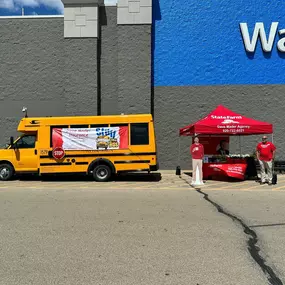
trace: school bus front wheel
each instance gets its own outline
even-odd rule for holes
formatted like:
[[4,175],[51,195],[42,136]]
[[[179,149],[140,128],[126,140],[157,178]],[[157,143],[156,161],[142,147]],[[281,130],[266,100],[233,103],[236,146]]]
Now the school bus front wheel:
[[14,169],[12,165],[8,163],[1,163],[0,166],[0,180],[2,181],[6,181],[11,180],[14,174]]

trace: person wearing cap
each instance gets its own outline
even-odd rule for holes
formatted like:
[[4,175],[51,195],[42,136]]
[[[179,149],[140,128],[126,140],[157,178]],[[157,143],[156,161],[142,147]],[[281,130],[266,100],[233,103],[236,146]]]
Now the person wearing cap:
[[274,144],[268,141],[267,140],[267,136],[263,136],[262,141],[257,146],[256,150],[256,154],[257,158],[259,161],[261,172],[261,182],[262,184],[266,183],[266,178],[265,169],[267,170],[268,180],[268,184],[272,186],[272,180],[273,172],[272,174],[273,161],[275,157],[276,148]]
[[203,185],[203,179],[202,181],[203,176],[202,169],[202,165],[204,154],[204,149],[203,145],[199,143],[199,138],[195,136],[194,143],[191,145],[190,150],[192,157],[192,168],[193,166],[192,184],[193,186],[196,179],[196,171],[198,166],[199,172],[199,180]]

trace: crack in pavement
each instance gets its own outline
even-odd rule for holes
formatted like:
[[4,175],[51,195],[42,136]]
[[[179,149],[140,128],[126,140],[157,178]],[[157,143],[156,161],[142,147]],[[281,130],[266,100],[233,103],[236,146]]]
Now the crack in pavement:
[[282,281],[277,276],[274,271],[271,267],[267,265],[265,260],[260,254],[260,249],[257,245],[258,241],[258,237],[255,231],[249,228],[243,220],[239,218],[234,215],[229,213],[223,209],[220,205],[210,199],[208,194],[204,193],[201,189],[196,189],[197,192],[203,195],[203,198],[214,206],[215,206],[218,212],[223,214],[229,217],[234,221],[238,222],[243,227],[244,231],[245,234],[249,236],[249,238],[247,242],[248,246],[248,250],[252,257],[260,267],[265,274],[267,278],[271,285],[283,285]]
[[[257,245],[258,241],[258,237],[255,231],[250,228],[242,219],[224,210],[222,206],[210,199],[208,194],[204,192],[199,188],[195,188],[196,191],[203,196],[204,199],[215,207],[219,213],[221,213],[232,219],[234,222],[238,222],[243,228],[244,232],[249,238],[247,241],[247,248],[250,254],[254,260],[260,267],[266,276],[267,280],[271,283],[268,284],[275,285],[283,285],[282,281],[281,280],[270,266],[266,264],[266,260],[261,256],[259,246]],[[189,182],[185,179],[181,178],[182,179],[188,184],[192,187]]]

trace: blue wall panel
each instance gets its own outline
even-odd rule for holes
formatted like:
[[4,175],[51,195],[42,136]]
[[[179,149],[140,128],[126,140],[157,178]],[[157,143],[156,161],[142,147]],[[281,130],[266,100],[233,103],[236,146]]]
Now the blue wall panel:
[[246,53],[241,34],[239,25],[242,21],[247,23],[251,35],[256,22],[263,22],[268,36],[270,27],[272,22],[279,22],[279,29],[285,29],[285,0],[236,0],[232,1],[220,0],[154,0],[153,18],[154,22],[154,42],[153,46],[154,58],[154,86],[161,86],[217,85],[232,84],[280,84],[285,83],[285,53],[279,53],[277,49],[278,33],[271,53],[264,53],[259,42],[254,54]]

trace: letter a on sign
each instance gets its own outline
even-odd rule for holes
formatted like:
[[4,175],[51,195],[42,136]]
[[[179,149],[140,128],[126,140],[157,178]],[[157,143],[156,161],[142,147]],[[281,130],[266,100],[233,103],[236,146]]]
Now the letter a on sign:
[[281,52],[285,52],[285,29],[283,29],[279,31],[280,38],[281,37],[282,37],[278,42],[277,46],[280,53]]

